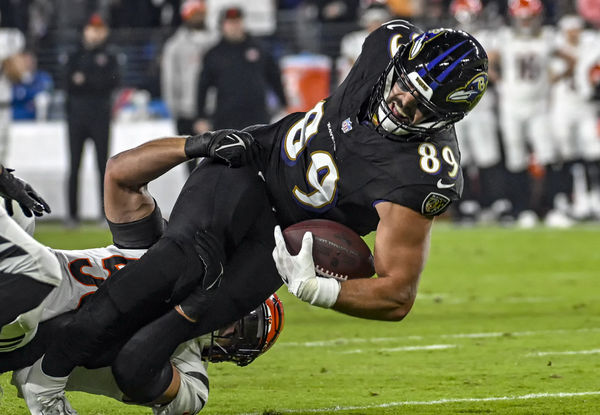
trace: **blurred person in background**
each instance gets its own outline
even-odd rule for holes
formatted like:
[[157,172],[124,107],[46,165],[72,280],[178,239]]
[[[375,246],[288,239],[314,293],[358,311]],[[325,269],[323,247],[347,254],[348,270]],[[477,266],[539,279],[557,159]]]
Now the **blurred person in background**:
[[[251,125],[268,123],[271,119],[267,102],[267,94],[271,91],[277,97],[280,107],[284,108],[287,104],[278,64],[265,48],[264,48],[245,31],[242,9],[236,7],[230,7],[221,12],[220,25],[222,36],[219,42],[206,53],[198,88],[198,101],[197,106],[199,118],[195,125],[196,133],[202,133],[210,130],[227,129],[242,129]],[[216,104],[212,117],[208,117],[205,110],[207,95],[210,88],[214,88],[216,95]]]
[[[462,200],[457,204],[456,215],[458,220],[465,223],[470,223],[480,220],[487,221],[496,219],[503,211],[503,205],[500,201],[503,191],[501,184],[503,178],[501,152],[497,128],[496,97],[493,83],[490,82],[486,93],[470,116],[460,121],[455,125],[461,153],[461,164],[464,170],[465,186]],[[454,18],[456,27],[473,35],[487,50],[490,46],[492,33],[487,30],[482,14],[483,6],[481,0],[453,0],[450,6],[450,13]]]
[[578,218],[583,219],[592,215],[592,206],[596,204],[589,199],[588,189],[577,193],[578,198],[573,199],[573,177],[570,175],[575,164],[583,164],[587,173],[586,187],[590,185],[591,173],[600,166],[600,138],[598,133],[596,108],[592,99],[594,91],[589,75],[589,71],[600,57],[598,46],[599,37],[597,32],[584,30],[584,21],[577,15],[566,15],[559,20],[558,49],[571,60],[560,58],[558,62],[560,75],[552,90],[552,120],[553,134],[565,171],[565,179],[560,188],[563,199],[564,208]]
[[9,128],[12,116],[11,106],[12,94],[12,84],[20,81],[25,71],[23,64],[23,60],[19,57],[19,53],[23,50],[25,43],[25,38],[21,31],[15,28],[2,27],[2,16],[0,16],[0,163],[6,162],[9,138]]
[[[103,192],[103,181],[108,154],[111,118],[111,95],[120,82],[118,63],[115,55],[108,50],[106,42],[109,30],[101,16],[97,14],[93,14],[83,29],[82,45],[77,51],[69,56],[66,71],[66,88],[67,94],[66,111],[68,127],[70,158],[70,167],[68,185],[68,217],[65,224],[70,227],[76,227],[79,223],[78,195],[79,173],[84,144],[88,138],[93,140],[95,146],[101,203]],[[103,210],[100,203],[100,211],[103,215]]]
[[363,43],[368,35],[384,23],[391,20],[391,15],[388,9],[384,4],[378,3],[374,3],[362,9],[359,14],[359,23],[362,29],[351,32],[343,36],[340,47],[340,56],[336,63],[338,79],[338,84],[343,81],[358,58],[361,52]]
[[[503,218],[508,224],[515,220],[518,227],[531,228],[537,225],[540,216],[545,216],[546,224],[555,227],[568,227],[573,221],[554,208],[554,199],[562,171],[557,163],[559,162],[556,146],[551,138],[551,132],[548,115],[549,105],[549,93],[552,82],[551,61],[556,52],[554,45],[554,34],[552,28],[542,26],[543,8],[541,0],[511,0],[509,4],[511,19],[511,26],[500,29],[495,40],[495,45],[488,51],[491,65],[496,66],[500,73],[499,86],[499,101],[500,123],[505,154],[505,163],[508,171],[507,181],[508,197],[511,203],[511,212]],[[533,192],[530,174],[530,166],[537,177],[542,178],[541,188]]]
[[54,84],[51,76],[48,72],[37,69],[37,57],[30,51],[26,51],[20,56],[24,61],[25,71],[20,82],[13,85],[13,98],[12,102],[13,112],[13,119],[18,120],[46,120],[52,92]]
[[[175,122],[177,133],[181,135],[194,135],[194,123],[198,117],[197,104],[198,81],[203,65],[204,56],[217,40],[216,34],[208,30],[205,23],[206,15],[206,2],[202,0],[187,0],[181,5],[180,12],[183,24],[166,42],[162,56],[161,67],[161,83],[162,95]],[[192,160],[186,164],[190,172],[196,166],[196,161]]]

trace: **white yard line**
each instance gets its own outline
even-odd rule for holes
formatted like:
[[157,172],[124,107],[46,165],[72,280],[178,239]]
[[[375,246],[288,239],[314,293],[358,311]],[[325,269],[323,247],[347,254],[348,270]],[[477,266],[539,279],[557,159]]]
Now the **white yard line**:
[[[354,406],[338,406],[326,408],[290,409],[277,409],[276,412],[287,413],[311,413],[338,412],[352,410],[364,410],[382,408],[387,408],[405,406],[421,406],[438,405],[456,403],[471,403],[501,401],[511,401],[555,398],[565,398],[600,395],[600,391],[587,391],[585,392],[569,392],[547,393],[535,393],[523,395],[511,396],[490,397],[476,398],[446,398],[428,401],[408,401],[392,402],[374,405]],[[256,413],[251,414],[242,414],[245,415],[259,415]]]
[[510,332],[492,332],[441,334],[435,334],[422,336],[418,335],[391,337],[367,338],[339,338],[328,340],[318,340],[306,342],[278,342],[278,347],[292,346],[301,347],[322,347],[341,346],[349,344],[364,343],[372,343],[393,342],[413,340],[423,340],[426,338],[489,338],[506,336],[511,337],[533,336],[537,335],[550,334],[584,333],[591,332],[600,332],[600,328],[584,328],[582,329],[568,329],[546,330],[532,331]]
[[457,345],[451,344],[436,344],[432,345],[414,346],[409,346],[390,348],[383,348],[363,350],[364,349],[357,349],[345,351],[340,351],[339,354],[353,354],[367,352],[371,353],[374,352],[390,352],[413,351],[441,350],[443,350],[457,347]]
[[596,354],[600,354],[600,349],[593,349],[591,350],[569,351],[556,351],[540,352],[530,353],[525,356],[536,356],[561,355],[581,355]]

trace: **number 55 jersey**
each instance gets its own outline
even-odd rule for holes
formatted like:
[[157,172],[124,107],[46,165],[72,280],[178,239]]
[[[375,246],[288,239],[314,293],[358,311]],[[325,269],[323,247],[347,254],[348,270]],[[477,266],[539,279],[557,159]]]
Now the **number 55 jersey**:
[[269,153],[264,174],[269,194],[279,222],[284,226],[310,218],[321,217],[343,223],[363,235],[375,230],[379,219],[374,206],[381,201],[388,201],[405,206],[427,216],[435,216],[444,212],[453,200],[457,200],[461,195],[463,182],[460,166],[460,155],[453,126],[427,137],[422,136],[400,141],[390,139],[376,132],[365,113],[374,87],[400,45],[407,43],[422,32],[406,21],[396,20],[383,25],[368,36],[363,45],[362,53],[345,80],[331,96],[319,102],[308,112],[291,114],[273,125],[252,127],[248,130]]

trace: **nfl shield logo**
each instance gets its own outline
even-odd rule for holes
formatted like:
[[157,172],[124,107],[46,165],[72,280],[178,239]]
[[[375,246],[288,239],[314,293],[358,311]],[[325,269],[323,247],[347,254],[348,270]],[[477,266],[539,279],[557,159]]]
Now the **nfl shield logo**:
[[348,131],[352,130],[352,123],[350,119],[351,118],[348,118],[342,122],[342,124],[341,128],[343,133],[347,133]]

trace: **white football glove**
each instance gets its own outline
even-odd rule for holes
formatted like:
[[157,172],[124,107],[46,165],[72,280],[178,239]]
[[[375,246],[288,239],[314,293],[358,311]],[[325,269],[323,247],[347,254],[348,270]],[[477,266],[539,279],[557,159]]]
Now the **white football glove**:
[[274,232],[275,241],[276,245],[273,251],[273,257],[278,271],[289,292],[298,298],[304,301],[320,307],[329,308],[334,305],[338,297],[341,287],[340,281],[330,278],[318,277],[315,272],[315,266],[312,254],[313,237],[311,232],[306,232],[303,237],[301,249],[297,256],[292,256],[288,251],[286,245],[280,226],[276,226]]

